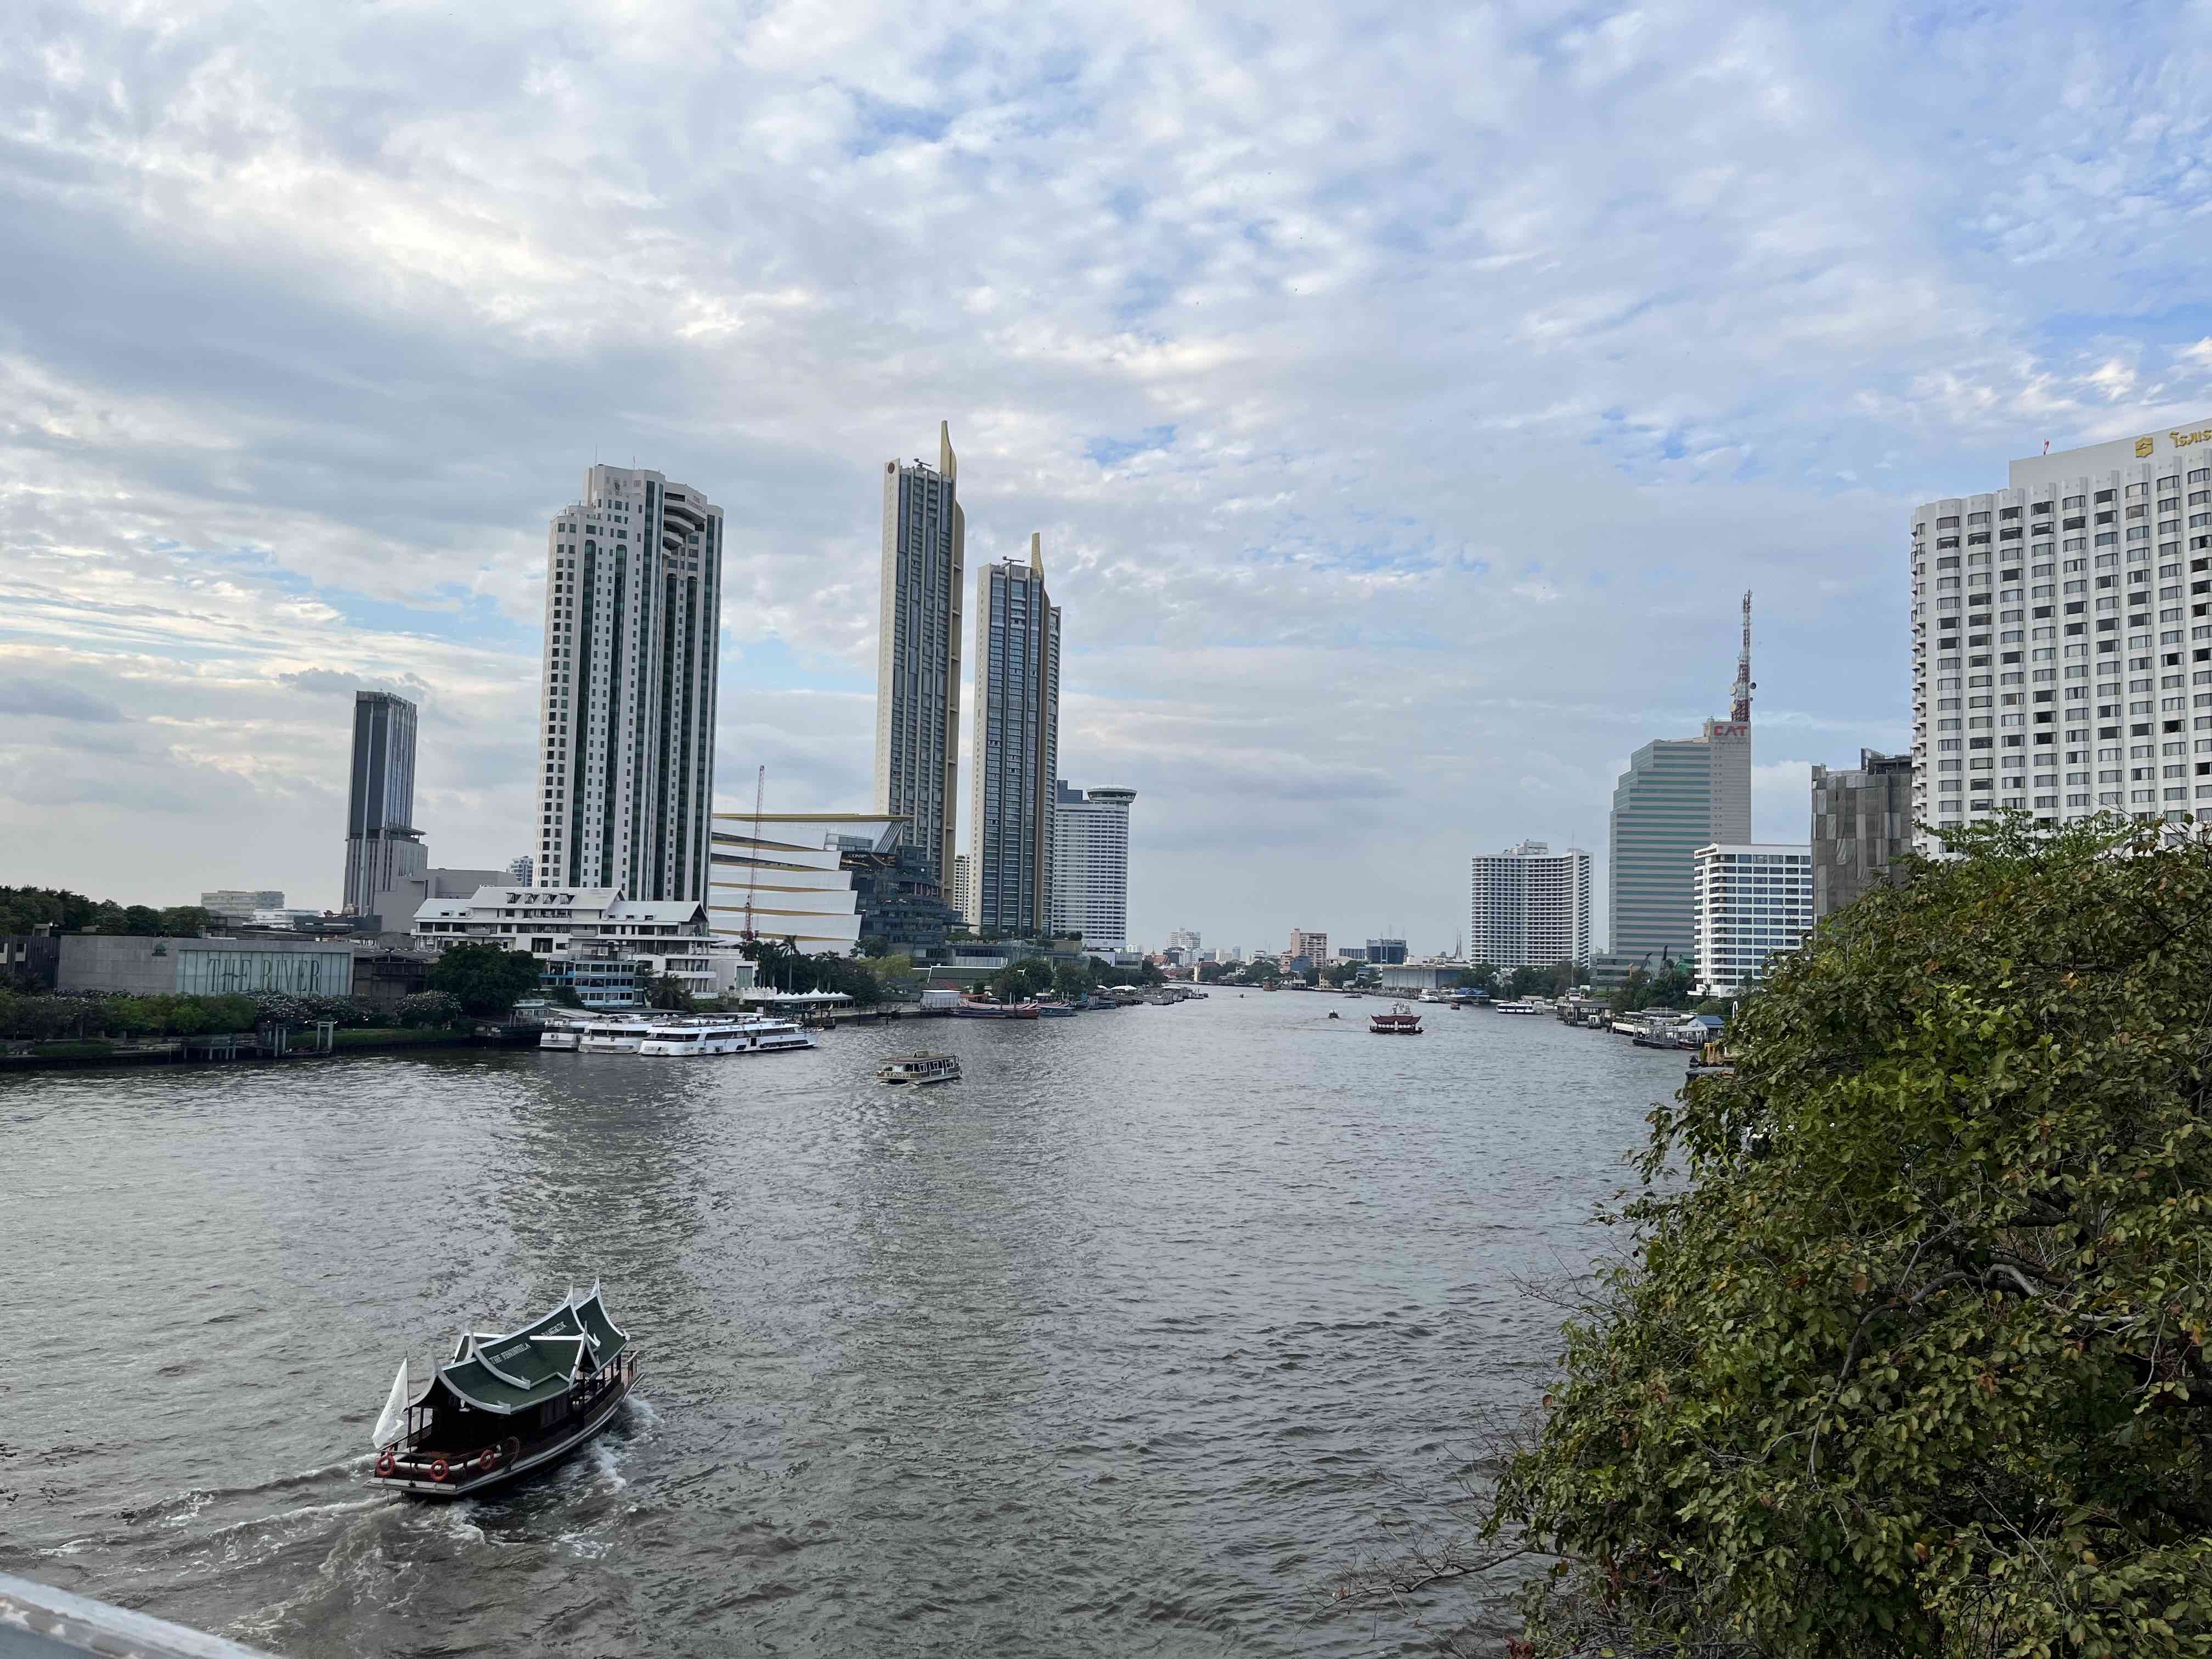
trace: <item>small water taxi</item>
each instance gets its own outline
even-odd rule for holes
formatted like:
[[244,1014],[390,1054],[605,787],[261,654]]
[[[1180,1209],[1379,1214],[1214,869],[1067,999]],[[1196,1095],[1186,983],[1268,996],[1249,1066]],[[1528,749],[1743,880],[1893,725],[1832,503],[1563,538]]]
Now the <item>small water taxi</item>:
[[627,1335],[608,1316],[597,1284],[581,1299],[570,1292],[555,1310],[509,1334],[465,1334],[450,1359],[417,1389],[404,1360],[372,1437],[377,1454],[370,1479],[376,1485],[427,1498],[448,1499],[478,1494],[564,1455],[606,1427],[636,1378],[636,1358]]
[[1394,1004],[1391,1012],[1373,1014],[1370,1018],[1370,1032],[1374,1034],[1392,1035],[1421,1035],[1421,1015],[1401,1002]]
[[636,1051],[642,1056],[688,1056],[768,1052],[792,1048],[811,1048],[819,1046],[797,1023],[787,1019],[760,1017],[719,1018],[705,1018],[675,1022],[656,1028],[642,1039]]
[[878,1081],[886,1084],[913,1084],[918,1085],[960,1080],[961,1068],[957,1057],[948,1054],[934,1053],[891,1058],[878,1069]]
[[1040,1000],[1036,1006],[1038,1018],[1071,1018],[1075,1016],[1079,1011],[1078,1006],[1064,1002]]

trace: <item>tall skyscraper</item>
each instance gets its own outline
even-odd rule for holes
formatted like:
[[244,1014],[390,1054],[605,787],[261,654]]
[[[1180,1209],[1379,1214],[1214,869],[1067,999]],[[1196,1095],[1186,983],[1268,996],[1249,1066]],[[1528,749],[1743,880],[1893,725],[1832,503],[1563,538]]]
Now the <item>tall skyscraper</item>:
[[1751,712],[1750,594],[1743,599],[1742,647],[1729,720],[1706,720],[1700,737],[1684,740],[1655,740],[1635,751],[1613,796],[1609,836],[1610,957],[1631,968],[1647,957],[1688,962],[1695,945],[1692,907],[1693,857],[1698,848],[1711,843],[1744,844],[1750,841]]
[[1822,920],[1849,906],[1868,890],[1890,878],[1893,866],[1911,850],[1914,769],[1910,755],[1889,756],[1862,749],[1858,769],[1832,771],[1815,764],[1811,772],[1812,884],[1814,920]]
[[696,490],[649,471],[595,465],[586,471],[582,497],[553,519],[549,540],[542,726],[540,830],[535,873],[544,886],[620,888],[634,902],[705,901],[708,890],[723,515]]
[[509,864],[507,872],[517,886],[526,889],[534,885],[534,860],[527,854],[517,858]]
[[1572,848],[1554,854],[1544,842],[1526,842],[1498,854],[1477,855],[1473,860],[1468,960],[1507,969],[1528,966],[1549,968],[1564,962],[1588,964],[1591,949],[1591,861],[1588,853]]
[[1056,784],[1053,827],[1051,901],[1054,933],[1079,934],[1087,947],[1119,951],[1127,949],[1129,815],[1136,792],[1121,788],[1073,789],[1062,781]]
[[971,877],[978,929],[1017,936],[1033,936],[1050,929],[1054,782],[1056,775],[1061,615],[1049,601],[1042,562],[1041,536],[1033,533],[1028,566],[1009,560],[987,568],[979,580],[972,763],[975,769],[971,806]]
[[908,843],[922,850],[931,878],[944,886],[951,883],[957,808],[957,756],[964,568],[964,517],[957,500],[957,459],[949,439],[949,422],[940,422],[940,465],[933,470],[917,459],[910,466],[887,461],[884,471],[875,791],[878,810],[908,818]]
[[417,710],[412,702],[389,692],[362,690],[356,693],[342,909],[345,915],[371,915],[377,896],[397,881],[420,872],[428,860],[412,819]]
[[2212,555],[2212,428],[2163,431],[2011,462],[2006,489],[1923,503],[1914,512],[1911,544],[1913,647],[1913,813],[1923,851],[1936,851],[1934,830],[1961,825],[2000,808],[2018,808],[2048,823],[2113,811],[2140,817],[2212,811],[2212,601],[2203,592]]

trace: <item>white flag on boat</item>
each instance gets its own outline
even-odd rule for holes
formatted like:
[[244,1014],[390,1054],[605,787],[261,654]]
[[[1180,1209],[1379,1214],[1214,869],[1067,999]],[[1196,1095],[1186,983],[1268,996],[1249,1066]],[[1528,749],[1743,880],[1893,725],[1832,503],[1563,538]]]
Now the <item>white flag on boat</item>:
[[410,1377],[408,1364],[404,1358],[374,1431],[373,1446],[380,1449],[397,1443],[404,1433],[406,1410],[410,1402]]

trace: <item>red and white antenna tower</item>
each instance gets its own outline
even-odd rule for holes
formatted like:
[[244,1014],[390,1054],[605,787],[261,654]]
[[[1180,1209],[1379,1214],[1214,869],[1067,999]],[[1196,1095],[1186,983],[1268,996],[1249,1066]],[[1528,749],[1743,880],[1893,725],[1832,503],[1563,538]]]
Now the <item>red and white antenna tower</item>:
[[1751,719],[1752,694],[1756,684],[1751,679],[1751,632],[1752,592],[1747,589],[1741,600],[1741,645],[1735,682],[1732,690],[1731,720],[1735,723],[1748,724]]

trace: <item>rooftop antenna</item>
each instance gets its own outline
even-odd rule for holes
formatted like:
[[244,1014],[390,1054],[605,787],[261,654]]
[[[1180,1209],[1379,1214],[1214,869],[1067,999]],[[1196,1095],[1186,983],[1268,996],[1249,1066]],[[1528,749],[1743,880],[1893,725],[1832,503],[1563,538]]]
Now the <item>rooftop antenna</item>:
[[1747,725],[1751,720],[1752,695],[1756,684],[1751,678],[1752,592],[1747,589],[1741,599],[1741,644],[1735,683],[1732,690],[1732,722]]

